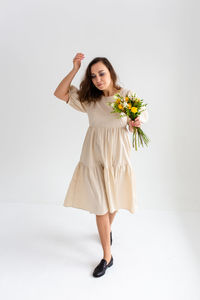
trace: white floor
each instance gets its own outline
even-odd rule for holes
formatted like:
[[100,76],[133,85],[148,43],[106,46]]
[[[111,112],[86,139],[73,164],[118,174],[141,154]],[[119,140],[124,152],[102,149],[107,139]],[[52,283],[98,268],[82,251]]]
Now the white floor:
[[107,269],[106,274],[99,278],[93,278],[92,273],[94,268],[100,261],[103,254],[97,231],[95,215],[90,214],[86,211],[78,209],[46,204],[1,204],[0,209],[0,299],[5,300],[32,300],[93,299],[114,299],[161,300],[200,300],[200,241],[199,237],[200,225],[200,213],[196,212],[140,211],[133,215],[125,210],[120,210],[116,216],[112,225],[113,239],[112,252],[114,263],[112,267]]

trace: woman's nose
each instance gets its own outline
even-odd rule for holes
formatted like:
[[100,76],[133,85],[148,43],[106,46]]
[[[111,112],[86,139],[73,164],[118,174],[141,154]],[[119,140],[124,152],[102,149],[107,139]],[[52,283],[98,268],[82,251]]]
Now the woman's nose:
[[98,82],[101,81],[101,76],[98,76],[97,74],[96,79]]

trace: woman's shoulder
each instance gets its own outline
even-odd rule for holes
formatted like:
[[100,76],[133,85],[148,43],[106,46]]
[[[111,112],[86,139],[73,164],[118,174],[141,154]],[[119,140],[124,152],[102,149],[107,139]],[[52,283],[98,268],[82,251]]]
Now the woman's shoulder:
[[125,96],[130,93],[132,92],[131,89],[124,87],[122,87],[119,93],[123,96]]

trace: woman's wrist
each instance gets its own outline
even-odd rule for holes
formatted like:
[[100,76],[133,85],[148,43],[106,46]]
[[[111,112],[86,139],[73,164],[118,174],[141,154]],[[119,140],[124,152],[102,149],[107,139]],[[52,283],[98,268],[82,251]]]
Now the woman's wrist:
[[72,71],[75,75],[78,71],[80,69],[78,68],[74,68],[73,66]]

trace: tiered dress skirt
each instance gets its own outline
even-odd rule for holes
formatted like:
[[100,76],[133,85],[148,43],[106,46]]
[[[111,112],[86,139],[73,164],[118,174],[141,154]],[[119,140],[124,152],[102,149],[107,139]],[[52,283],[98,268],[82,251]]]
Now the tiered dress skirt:
[[133,213],[135,212],[136,204],[136,187],[134,174],[130,159],[131,147],[128,132],[126,127],[108,128],[104,127],[102,128],[90,126],[87,131],[83,145],[80,159],[74,171],[64,202],[64,206],[69,206],[87,210],[88,211],[97,215],[102,215],[108,212],[112,213],[117,210],[122,209],[126,209]]

